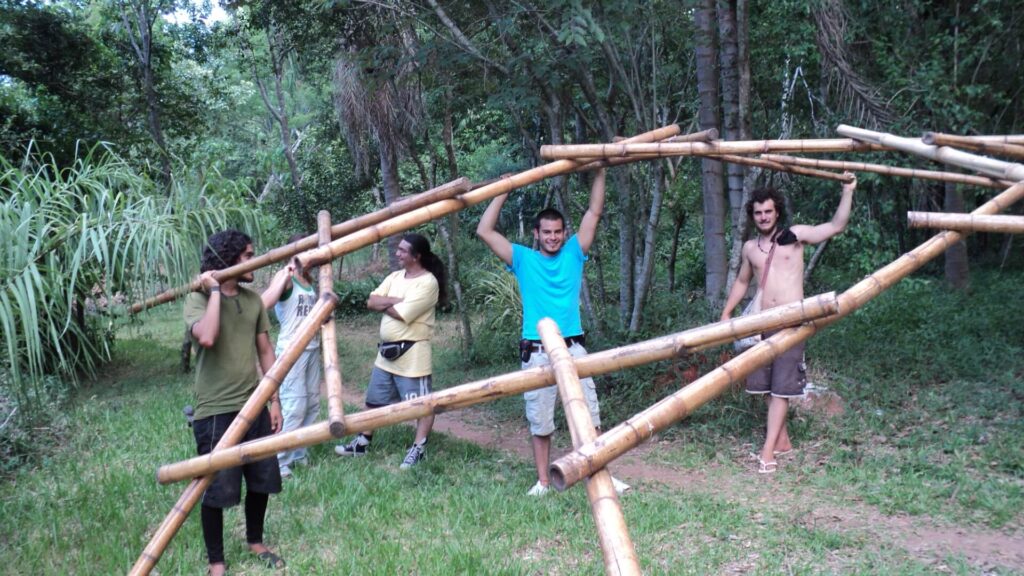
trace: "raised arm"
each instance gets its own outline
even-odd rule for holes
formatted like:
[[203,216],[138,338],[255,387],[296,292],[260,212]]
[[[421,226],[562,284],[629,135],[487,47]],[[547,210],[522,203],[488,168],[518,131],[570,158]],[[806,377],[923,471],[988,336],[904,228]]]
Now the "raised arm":
[[[720,319],[720,321],[726,321],[730,319],[733,311],[746,294],[752,274],[752,268],[748,259],[745,253],[741,256],[741,266],[725,303]],[[746,248],[746,243],[741,250],[745,252]]]
[[476,231],[478,237],[503,261],[508,265],[512,264],[513,249],[511,244],[496,228],[501,209],[507,198],[507,193],[493,199],[482,216]]
[[219,335],[221,296],[219,283],[214,277],[214,271],[207,271],[200,275],[199,281],[204,290],[208,292],[209,296],[205,310],[201,318],[191,325],[191,333],[197,340],[200,346],[207,348],[214,346]]
[[583,252],[588,253],[595,237],[598,224],[602,215],[605,198],[606,169],[602,167],[595,173],[590,196],[589,206],[581,221],[577,234],[577,239]]
[[842,189],[840,203],[832,219],[828,222],[814,226],[800,225],[792,226],[791,230],[801,242],[809,244],[818,244],[842,232],[848,223],[852,207],[852,201],[857,182],[853,173],[844,171],[844,175],[850,176],[852,180],[843,184]]
[[289,263],[278,271],[273,278],[267,288],[261,295],[261,299],[265,308],[269,310],[279,301],[282,295],[290,286],[290,279],[294,272],[295,268],[294,264]]

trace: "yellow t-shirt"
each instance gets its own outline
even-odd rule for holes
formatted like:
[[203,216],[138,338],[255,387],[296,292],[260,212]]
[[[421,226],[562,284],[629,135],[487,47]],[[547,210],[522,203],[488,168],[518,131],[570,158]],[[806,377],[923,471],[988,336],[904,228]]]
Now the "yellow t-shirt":
[[437,280],[429,271],[414,278],[405,278],[405,270],[399,270],[389,275],[371,294],[375,295],[402,298],[402,302],[394,305],[394,309],[406,321],[404,322],[383,313],[380,328],[380,337],[382,341],[412,340],[417,342],[403,355],[392,362],[378,354],[374,365],[393,374],[411,378],[432,375],[432,357],[430,339],[432,338],[435,321],[435,310],[439,293]]

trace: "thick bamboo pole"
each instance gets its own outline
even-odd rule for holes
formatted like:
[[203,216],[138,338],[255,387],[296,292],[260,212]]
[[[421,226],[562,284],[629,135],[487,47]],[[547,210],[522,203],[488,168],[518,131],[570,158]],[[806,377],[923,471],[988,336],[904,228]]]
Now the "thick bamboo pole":
[[842,174],[824,170],[821,170],[780,163],[780,162],[734,155],[720,155],[718,156],[708,156],[708,158],[716,158],[724,162],[758,167],[775,171],[784,172],[843,182],[851,182],[853,178]]
[[[502,178],[498,181],[471,191],[454,198],[445,200],[417,209],[338,239],[325,246],[299,254],[294,260],[300,269],[320,264],[374,243],[389,236],[415,227],[516,189],[539,181],[545,178],[568,173],[580,165],[578,162],[566,160],[547,164]],[[642,142],[656,141],[677,135],[680,129],[676,124],[632,137],[629,141]]]
[[[587,171],[603,166],[608,167],[621,165],[646,160],[652,160],[661,158],[661,156],[655,155],[646,155],[648,156],[625,157],[601,159],[602,158],[577,159],[578,162],[588,162],[572,171],[575,173]],[[715,140],[719,137],[718,129],[712,128],[703,131],[672,137],[659,141],[663,143],[694,142],[705,142]],[[625,140],[617,139],[616,142],[625,142]]]
[[1013,182],[985,177],[957,173],[914,169],[859,162],[838,161],[770,154],[761,154],[762,159],[787,164],[817,168],[859,172],[868,172],[886,175],[956,183],[1002,189],[1011,186]]
[[916,212],[910,211],[908,215],[908,224],[910,228],[932,228],[970,232],[988,232],[1017,234],[1024,233],[1024,216],[1008,216],[992,215],[978,216],[967,214],[924,212]]
[[[334,436],[339,437],[344,435],[345,430],[342,391],[343,384],[339,366],[336,337],[336,325],[333,313],[321,327],[321,351],[327,396],[329,429]],[[333,267],[330,261],[321,265],[319,272],[319,292],[322,299],[327,294],[333,294]],[[331,240],[331,220],[329,211],[323,210],[318,213],[318,237],[320,245],[328,244]]]
[[993,154],[1011,157],[1017,159],[1024,159],[1024,145],[999,142],[988,142],[967,137],[931,132],[925,132],[921,140],[926,144],[940,146],[952,146],[989,154]]
[[[640,566],[610,474],[606,468],[593,473],[587,481],[587,491],[603,554],[606,575],[641,575]],[[552,366],[568,424],[574,447],[593,441],[597,436],[574,362],[556,323],[551,318],[544,318],[538,324],[537,329]]]
[[[848,315],[961,240],[964,235],[948,231],[940,233],[864,279],[839,296],[840,309],[837,314],[808,322],[798,327],[784,329],[678,391],[601,435],[594,441],[578,448],[552,463],[550,471],[552,485],[561,490],[568,488],[667,427],[681,420],[740,380],[793,346],[806,340],[820,329]],[[993,214],[1024,198],[1024,182],[1019,182],[974,211],[974,215]]]
[[1003,143],[1024,145],[1024,135],[977,135],[973,136],[961,136],[959,137],[973,141],[991,143]]
[[[320,298],[298,330],[293,340],[263,377],[250,397],[212,451],[211,455],[238,444],[265,406],[299,356],[316,333],[327,316],[332,313],[337,303],[337,297],[332,293]],[[213,472],[192,479],[174,506],[154,533],[146,547],[130,571],[131,575],[144,575],[149,573],[158,561],[169,543],[213,479]],[[274,456],[276,451],[262,457]]]
[[[590,354],[575,361],[581,377],[593,376],[669,359],[681,354],[729,342],[754,334],[789,326],[836,313],[839,308],[834,293],[827,293],[753,315],[739,317],[635,344]],[[554,384],[554,376],[547,366],[502,375],[442,390],[401,403],[346,415],[346,427],[350,430],[370,431],[397,423],[476,404]],[[325,424],[318,423],[292,432],[279,434],[199,457],[161,466],[157,472],[158,481],[163,484],[179,481],[231,467],[285,450],[322,443],[332,438]]]
[[[403,199],[380,210],[334,225],[331,229],[332,238],[338,238],[421,207],[462,194],[471,190],[473,186],[467,178],[460,178],[432,189]],[[304,251],[314,248],[318,245],[318,234],[312,234],[298,241],[278,247],[245,262],[218,271],[214,276],[220,283],[278,262],[284,261]],[[131,305],[131,313],[135,313],[176,299],[200,288],[196,279],[189,284],[168,290],[143,302]]]
[[998,179],[1004,179],[1016,182],[1024,180],[1024,165],[978,156],[947,147],[936,147],[925,144],[921,140],[896,136],[890,134],[866,130],[841,124],[837,129],[840,134],[863,141],[882,145],[894,149],[931,159],[935,161],[970,169]]
[[663,143],[634,143],[563,145],[545,145],[541,147],[541,157],[548,159],[610,158],[636,156],[684,156],[697,155],[701,156],[731,154],[756,154],[772,152],[829,152],[884,151],[890,148],[845,138],[839,139],[789,140],[726,141]]

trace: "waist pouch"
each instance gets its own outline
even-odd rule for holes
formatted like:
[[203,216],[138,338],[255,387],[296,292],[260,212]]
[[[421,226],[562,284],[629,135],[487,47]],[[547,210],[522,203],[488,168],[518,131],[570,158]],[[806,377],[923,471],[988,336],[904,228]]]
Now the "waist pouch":
[[380,342],[378,345],[378,349],[382,357],[390,361],[393,361],[399,358],[407,352],[416,342],[411,340],[400,340],[402,341],[384,342]]
[[[543,346],[539,340],[522,339],[519,344],[520,360],[524,363],[528,363],[533,353],[543,351]],[[565,338],[566,345],[570,347],[574,344],[579,344],[585,347],[585,334]]]

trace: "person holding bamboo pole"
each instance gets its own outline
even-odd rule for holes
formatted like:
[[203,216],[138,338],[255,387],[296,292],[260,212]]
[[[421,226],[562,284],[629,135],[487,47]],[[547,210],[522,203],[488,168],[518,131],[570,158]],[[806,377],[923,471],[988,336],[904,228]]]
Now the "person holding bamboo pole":
[[[499,215],[508,194],[495,197],[485,211],[477,227],[477,235],[507,266],[517,279],[523,305],[523,322],[520,352],[523,369],[551,364],[537,332],[537,322],[546,317],[553,318],[560,329],[573,357],[586,356],[580,313],[579,299],[584,263],[595,236],[604,205],[606,169],[600,168],[594,175],[588,208],[575,235],[567,239],[564,215],[551,207],[540,212],[534,220],[533,234],[539,250],[512,243],[496,229]],[[531,441],[538,481],[527,493],[531,496],[542,496],[548,492],[551,436],[555,431],[554,410],[558,396],[557,385],[524,393],[526,415],[530,425]],[[581,381],[594,425],[600,428],[600,410],[593,378],[585,378]],[[630,487],[614,478],[616,491],[622,492]]]
[[[252,394],[259,380],[257,364],[266,374],[277,360],[268,334],[269,320],[259,294],[238,284],[253,281],[252,271],[219,284],[213,272],[250,260],[254,254],[252,240],[245,234],[236,230],[226,230],[211,235],[203,252],[199,280],[203,291],[188,294],[184,306],[184,319],[198,351],[195,385],[196,403],[193,430],[199,455],[208,454],[218,442]],[[263,543],[264,523],[269,495],[281,492],[281,479],[276,459],[265,459],[218,472],[203,496],[201,511],[201,522],[211,575],[221,576],[226,569],[223,546],[223,509],[239,504],[243,475],[247,486],[245,503],[246,537],[249,549],[271,568],[282,568],[286,563]],[[282,422],[280,399],[275,393],[269,409],[263,409],[242,440],[253,440],[279,432]]]
[[[421,234],[409,233],[404,235],[396,251],[396,256],[402,268],[388,276],[369,296],[367,307],[382,314],[378,352],[367,390],[365,404],[368,409],[377,408],[426,395],[432,393],[432,352],[431,343],[435,322],[435,307],[446,302],[446,272],[443,262],[431,250],[429,241]],[[408,469],[426,458],[425,446],[434,422],[432,413],[417,420],[414,441],[399,468]],[[340,456],[364,456],[372,442],[372,432],[361,432],[349,443],[336,446],[334,451]]]
[[[794,225],[787,228],[785,197],[773,187],[754,190],[746,206],[748,225],[755,227],[755,237],[745,242],[741,250],[741,266],[722,311],[721,321],[729,320],[734,309],[745,296],[752,278],[758,278],[758,289],[753,298],[751,311],[760,311],[803,300],[804,246],[820,243],[842,232],[848,223],[857,179],[851,172],[844,172],[849,180],[843,184],[838,208],[830,221],[819,225]],[[769,396],[765,443],[758,455],[759,473],[770,474],[777,470],[777,456],[791,452],[793,448],[786,424],[789,399],[803,395],[805,384],[804,343],[791,348],[775,359],[773,363],[756,371],[746,379],[747,393]]]
[[[317,335],[310,342],[289,371],[279,387],[283,419],[282,431],[287,432],[313,424],[319,416],[322,373],[322,362],[320,354],[320,339]],[[313,284],[312,269],[305,269],[297,276],[294,264],[288,263],[277,272],[261,296],[264,307],[269,310],[273,308],[281,326],[275,353],[279,357],[297,333],[300,326],[320,298]],[[292,477],[291,466],[307,464],[307,450],[303,447],[279,452],[278,463],[282,478]],[[292,244],[305,238],[305,234],[296,234],[289,238],[288,243]]]

